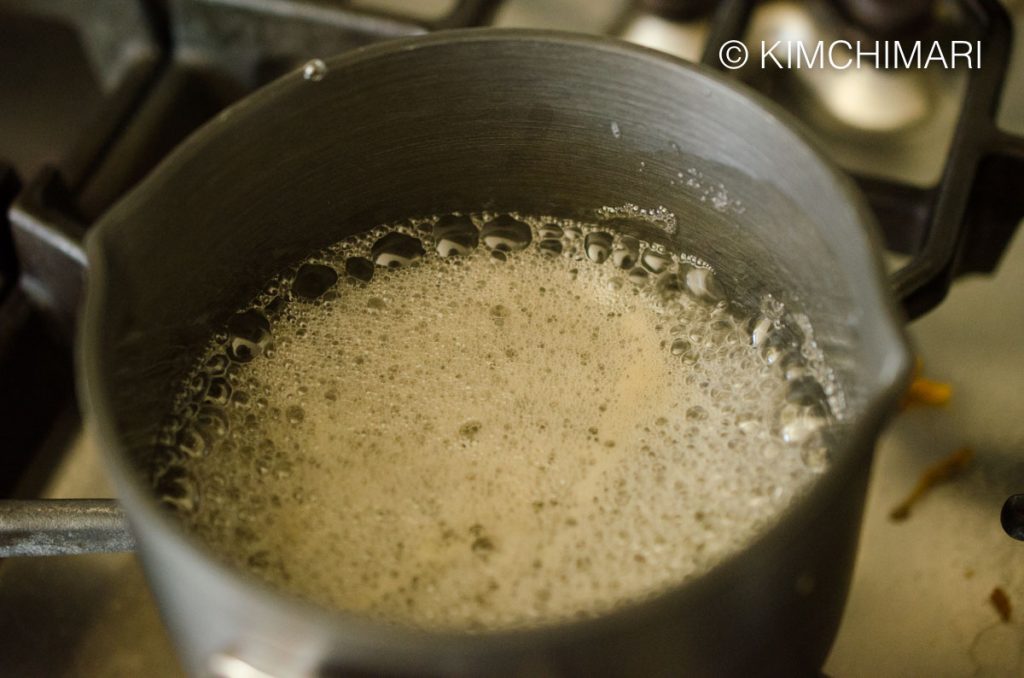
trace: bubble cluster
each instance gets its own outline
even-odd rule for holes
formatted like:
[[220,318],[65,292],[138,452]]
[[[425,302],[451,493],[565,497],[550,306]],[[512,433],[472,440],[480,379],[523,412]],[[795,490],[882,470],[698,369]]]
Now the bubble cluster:
[[770,299],[753,315],[731,308],[712,270],[688,258],[597,225],[514,214],[456,214],[381,227],[335,245],[272,280],[250,306],[234,315],[186,380],[154,446],[152,479],[163,500],[220,558],[281,589],[319,604],[394,622],[437,628],[480,630],[542,624],[597,614],[703,573],[766,527],[828,464],[830,410],[825,392],[803,362],[799,331],[788,326],[784,308]]

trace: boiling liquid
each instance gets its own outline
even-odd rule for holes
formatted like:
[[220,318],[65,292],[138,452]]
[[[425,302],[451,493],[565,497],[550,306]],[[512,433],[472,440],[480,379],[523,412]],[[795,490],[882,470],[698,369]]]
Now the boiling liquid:
[[248,570],[274,586],[325,606],[432,628],[489,629],[542,623],[605,611],[700,574],[763,530],[822,467],[823,404],[807,397],[807,378],[796,363],[778,359],[786,343],[768,341],[781,325],[779,317],[742,318],[727,309],[708,269],[592,227],[504,217],[487,221],[479,235],[467,218],[387,231],[341,243],[271,286],[254,307],[236,316],[181,396],[168,463],[156,471],[157,484],[191,529],[226,561]]

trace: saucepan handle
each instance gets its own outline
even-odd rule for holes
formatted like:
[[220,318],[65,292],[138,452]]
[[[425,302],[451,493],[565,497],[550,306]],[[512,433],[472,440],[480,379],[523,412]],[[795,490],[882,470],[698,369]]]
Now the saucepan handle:
[[[86,265],[82,242],[84,227],[75,219],[66,199],[67,189],[55,168],[45,168],[19,195],[9,212],[15,246],[18,251],[23,286],[64,335],[70,340],[82,290]],[[115,499],[4,499],[0,501],[0,557],[63,555],[127,551],[135,550],[135,542],[119,504]]]
[[135,541],[119,503],[113,499],[60,499],[14,500],[0,500],[0,557],[68,555],[131,551],[135,550]]

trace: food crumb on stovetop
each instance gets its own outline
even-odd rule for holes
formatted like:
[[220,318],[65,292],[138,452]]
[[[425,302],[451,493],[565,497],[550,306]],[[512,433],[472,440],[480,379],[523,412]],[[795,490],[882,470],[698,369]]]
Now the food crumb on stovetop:
[[957,450],[924,471],[910,494],[890,512],[890,519],[895,522],[901,522],[908,518],[914,505],[922,499],[935,485],[954,478],[963,473],[969,465],[974,455],[973,450],[964,447]]
[[923,370],[923,364],[920,358],[916,358],[912,375],[912,380],[905,394],[901,406],[902,410],[914,405],[921,405],[936,407],[947,405],[952,396],[952,387],[949,383],[934,380],[922,376]]
[[1009,598],[1007,594],[1001,587],[997,586],[992,591],[989,597],[990,602],[997,612],[1002,622],[1010,622],[1012,614],[1012,606]]

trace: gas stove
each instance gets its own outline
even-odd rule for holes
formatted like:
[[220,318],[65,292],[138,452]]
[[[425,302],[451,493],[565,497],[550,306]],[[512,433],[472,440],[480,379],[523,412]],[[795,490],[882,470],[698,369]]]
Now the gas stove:
[[[1011,20],[1024,30],[1024,2],[985,0],[807,0],[93,0],[0,0],[0,203],[6,216],[0,227],[0,492],[5,498],[111,496],[95,449],[78,416],[72,377],[71,339],[86,269],[80,239],[100,216],[195,128],[264,83],[309,61],[383,39],[449,28],[480,26],[551,28],[616,36],[707,65],[746,84],[799,118],[822,149],[862,186],[882,228],[894,272],[894,288],[911,318],[932,311],[909,329],[929,375],[953,384],[953,399],[945,408],[914,408],[900,415],[882,440],[874,468],[855,580],[840,633],[824,670],[829,675],[1024,675],[1024,624],[1017,609],[1004,622],[988,600],[996,587],[1024,610],[1024,576],[1018,566],[1022,545],[1007,538],[998,524],[1003,499],[1024,490],[1024,432],[1019,395],[1024,387],[1024,315],[1010,311],[1024,292],[1024,240],[1013,237],[1024,210],[1024,51],[1010,46]],[[129,553],[0,561],[0,656],[10,675],[177,675],[181,672],[135,560]],[[957,40],[981,44],[982,68],[797,68],[790,62],[760,62],[756,47],[778,43],[927,44]],[[930,492],[906,522],[893,523],[888,515],[928,466],[962,445],[975,449],[974,463],[965,475]],[[739,67],[726,57],[737,40],[755,57]],[[957,282],[944,300],[954,278],[971,273],[995,274]]]

